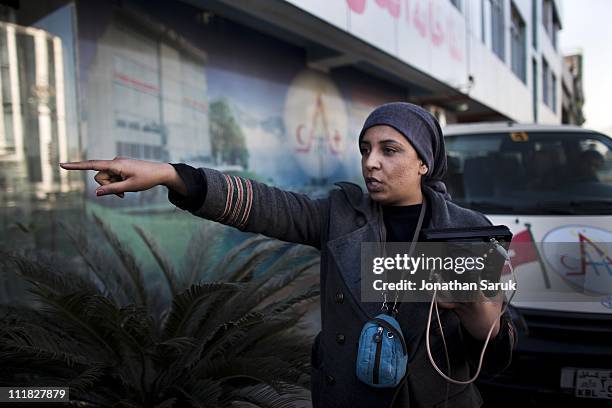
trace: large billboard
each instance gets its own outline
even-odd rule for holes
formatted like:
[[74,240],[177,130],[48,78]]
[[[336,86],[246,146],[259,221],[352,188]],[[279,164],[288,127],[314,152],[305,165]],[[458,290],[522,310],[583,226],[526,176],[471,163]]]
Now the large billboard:
[[[402,98],[402,90],[352,69],[342,69],[327,73],[308,68],[303,50],[219,17],[207,22],[198,19],[199,10],[180,3],[146,2],[138,1],[125,1],[121,7],[109,8],[107,3],[91,1],[79,11],[81,70],[81,86],[84,96],[82,105],[88,158],[110,159],[121,156],[166,162],[183,162],[196,167],[205,166],[234,172],[288,189],[323,194],[341,180],[361,182],[357,137],[366,115],[375,105]],[[165,200],[165,188],[139,195],[138,206]],[[107,197],[108,205],[135,205],[132,201]],[[88,195],[97,186],[90,180]]]

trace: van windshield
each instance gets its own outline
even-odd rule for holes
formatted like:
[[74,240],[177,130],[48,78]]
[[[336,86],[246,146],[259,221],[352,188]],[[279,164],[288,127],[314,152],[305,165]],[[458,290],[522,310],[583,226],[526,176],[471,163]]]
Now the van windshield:
[[453,201],[462,206],[490,214],[535,214],[540,215],[563,214],[596,215],[612,214],[612,140],[603,135],[595,133],[570,133],[517,132],[513,133],[478,134],[445,136],[448,159],[448,170],[445,181]]

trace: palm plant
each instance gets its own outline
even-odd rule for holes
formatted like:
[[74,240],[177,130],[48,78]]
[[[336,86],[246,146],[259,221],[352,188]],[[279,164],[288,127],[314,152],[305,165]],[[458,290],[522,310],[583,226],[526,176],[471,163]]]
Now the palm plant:
[[17,273],[29,283],[37,302],[32,308],[0,307],[0,386],[25,384],[69,386],[71,403],[81,406],[104,407],[226,407],[246,403],[250,406],[271,407],[290,407],[307,398],[310,338],[299,332],[299,320],[318,295],[318,285],[313,285],[281,297],[282,292],[296,283],[319,263],[316,250],[258,236],[250,237],[215,262],[210,261],[220,250],[220,240],[209,239],[220,235],[221,226],[206,222],[192,237],[181,269],[177,272],[154,238],[138,227],[134,227],[156,260],[164,276],[167,296],[150,288],[144,273],[133,254],[95,214],[94,219],[114,254],[108,257],[98,246],[89,244],[83,233],[64,225],[80,255],[81,263],[42,253],[7,253],[3,258],[12,262]]

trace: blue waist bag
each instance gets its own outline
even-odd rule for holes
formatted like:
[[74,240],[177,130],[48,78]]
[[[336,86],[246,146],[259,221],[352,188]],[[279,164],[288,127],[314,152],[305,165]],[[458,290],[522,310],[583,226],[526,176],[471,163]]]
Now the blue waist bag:
[[371,386],[379,388],[394,387],[398,385],[406,374],[408,356],[406,344],[399,324],[396,319],[389,315],[382,313],[366,323],[363,328],[359,339],[358,352],[356,364],[356,374],[361,381]]

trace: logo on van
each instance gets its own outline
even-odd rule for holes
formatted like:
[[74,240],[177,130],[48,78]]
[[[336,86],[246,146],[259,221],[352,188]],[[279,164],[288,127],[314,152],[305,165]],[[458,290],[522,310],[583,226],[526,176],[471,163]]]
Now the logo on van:
[[578,225],[573,225],[553,229],[544,236],[542,247],[542,255],[548,266],[559,275],[576,290],[588,294],[603,294],[608,295],[612,293],[612,254],[611,250],[612,232],[601,228]]

